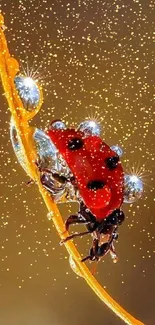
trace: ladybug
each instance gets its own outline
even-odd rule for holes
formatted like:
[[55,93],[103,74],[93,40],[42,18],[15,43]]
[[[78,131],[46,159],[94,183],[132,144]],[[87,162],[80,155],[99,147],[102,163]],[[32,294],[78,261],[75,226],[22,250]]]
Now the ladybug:
[[[45,168],[37,161],[37,165],[41,173],[41,181],[44,187],[54,195],[62,193],[70,185],[79,203],[79,210],[77,214],[69,216],[65,223],[66,229],[68,232],[70,225],[78,223],[86,225],[86,232],[72,234],[60,242],[63,243],[76,237],[91,234],[93,238],[93,243],[89,253],[82,261],[90,260],[97,261],[109,252],[115,262],[117,259],[113,243],[118,237],[117,231],[118,227],[124,221],[125,217],[121,207],[123,200],[124,172],[118,154],[109,147],[98,135],[88,134],[82,130],[66,129],[60,127],[62,121],[53,121],[50,126],[47,135],[55,146],[58,153],[62,160],[67,165],[68,174]],[[57,125],[60,123],[59,128],[53,126]]]

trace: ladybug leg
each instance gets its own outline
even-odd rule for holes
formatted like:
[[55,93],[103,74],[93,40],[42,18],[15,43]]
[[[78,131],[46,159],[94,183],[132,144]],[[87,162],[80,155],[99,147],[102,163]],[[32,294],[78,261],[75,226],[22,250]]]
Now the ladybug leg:
[[115,264],[118,260],[118,259],[114,246],[114,245],[112,242],[110,249],[110,254],[113,261]]
[[67,231],[69,230],[69,226],[72,224],[80,223],[88,225],[87,226],[87,230],[90,232],[92,232],[96,229],[96,225],[95,227],[95,229],[94,228],[95,221],[96,221],[94,217],[90,217],[90,215],[88,214],[80,207],[79,213],[76,215],[71,215],[67,220],[65,224],[66,225],[66,229]]
[[64,184],[69,181],[65,176],[61,175],[60,175],[57,173],[52,173],[51,171],[52,176],[54,179],[62,184]]
[[93,245],[93,246],[90,251],[90,259],[93,261],[98,260],[102,257],[106,255],[106,254],[110,252],[111,256],[115,262],[117,257],[116,254],[113,243],[113,241],[117,239],[117,232],[116,234],[117,227],[115,226],[112,227],[114,228],[110,230],[106,233],[109,235],[109,239],[108,241],[103,243],[104,244],[99,245],[100,240],[103,232],[102,231],[102,226],[99,230],[98,228],[99,232],[97,230],[98,237],[95,243],[95,239],[94,238]]
[[111,253],[116,255],[116,253],[115,248],[113,243],[112,241],[110,249]]
[[105,243],[98,247],[97,256],[99,258],[103,257],[104,256],[110,251],[111,244],[112,243],[109,242]]
[[[40,179],[41,183],[47,190],[53,194],[53,191],[55,194],[55,189],[52,178],[47,174],[43,174],[45,173],[41,174]],[[61,184],[61,187],[59,188],[60,190],[64,188],[64,185]]]
[[91,256],[89,255],[87,256],[80,261],[83,262],[84,262],[91,259]]
[[76,233],[72,235],[68,236],[68,237],[61,241],[61,245],[62,244],[67,241],[72,239],[78,237],[91,233],[97,228],[97,223],[94,221],[96,220],[94,216],[90,216],[87,212],[86,214],[85,208],[83,211],[83,202],[80,206],[80,209],[78,215],[72,215],[67,219],[66,224],[66,230],[68,230],[70,225],[73,224],[78,223],[82,223],[87,225],[87,230],[86,232]]
[[70,215],[68,219],[67,219],[65,223],[66,231],[68,231],[70,226],[70,225],[75,224],[82,223],[84,224],[88,221],[84,220],[86,219],[78,215]]
[[59,175],[59,174],[55,172],[55,173],[50,169],[49,168],[45,168],[43,165],[43,160],[42,162],[40,158],[39,157],[37,161],[35,161],[35,163],[38,169],[41,173],[50,174],[51,174],[54,179],[59,182],[63,184],[67,182],[68,181],[70,180],[68,179],[64,176],[63,175]]
[[47,168],[44,168],[40,170],[42,173],[47,174],[51,174],[53,178],[57,181],[62,184],[64,184],[69,181],[65,176],[61,175],[60,175],[57,173],[53,173],[51,170]]
[[89,259],[89,260],[94,261],[98,261],[100,258],[104,256],[110,251],[111,247],[111,243],[109,242],[107,242],[103,244],[100,246],[97,244],[99,243],[98,239],[94,239],[92,248],[90,250],[90,255],[87,256],[81,260],[83,262]]
[[43,168],[44,162],[45,161],[41,160],[41,159],[38,155],[37,161],[36,159],[35,164],[40,172],[41,172],[44,167]]
[[101,245],[98,252],[98,256],[101,257],[105,256],[108,252],[110,253],[111,257],[112,258],[114,263],[116,263],[118,259],[117,256],[114,246],[114,240],[117,240],[118,236],[117,231],[116,233],[117,228],[115,228],[113,232],[112,231],[111,236],[108,242]]
[[[92,247],[90,250],[90,254],[81,260],[83,262],[88,261],[86,260],[97,261],[102,257],[108,254],[109,252],[115,264],[117,261],[117,257],[114,246],[113,241],[118,239],[118,235],[116,231],[118,226],[114,226],[108,229],[105,229],[105,227],[104,223],[102,224],[101,224],[97,227],[97,231],[94,232],[94,235],[95,233],[97,237],[94,238]],[[109,240],[101,245],[99,245],[100,240],[100,236],[102,236],[102,234],[107,234],[110,236]]]
[[65,238],[66,239],[61,240],[60,244],[63,244],[69,240],[79,237],[86,235],[90,233],[90,231],[85,231],[87,232],[76,233]]
[[98,261],[98,256],[97,255],[99,247],[99,239],[98,238],[94,238],[93,240],[93,244],[91,249],[90,250],[90,260],[93,261]]
[[81,262],[84,262],[89,259],[89,260],[94,261],[98,261],[99,258],[98,258],[97,254],[98,250],[98,246],[99,240],[96,238],[93,239],[93,244],[91,249],[90,250],[90,254],[82,259]]

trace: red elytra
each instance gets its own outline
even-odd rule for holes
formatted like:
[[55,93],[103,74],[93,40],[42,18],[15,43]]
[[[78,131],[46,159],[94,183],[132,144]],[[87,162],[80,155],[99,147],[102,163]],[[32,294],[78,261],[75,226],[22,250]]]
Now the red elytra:
[[[54,129],[48,131],[48,135],[59,151],[65,160],[67,164],[72,172],[76,180],[80,195],[85,204],[97,220],[101,220],[105,218],[116,209],[120,207],[123,201],[123,183],[124,175],[122,166],[120,162],[118,164],[116,168],[111,170],[108,168],[105,162],[106,159],[111,157],[118,156],[115,152],[111,150],[109,146],[102,141],[102,139],[97,136],[87,136],[82,132],[72,129],[60,130]],[[83,141],[83,146],[76,150],[70,150],[68,145],[69,145],[70,140],[76,138],[77,138]],[[88,188],[88,183],[91,181],[101,181],[105,184],[102,188],[95,191]]]

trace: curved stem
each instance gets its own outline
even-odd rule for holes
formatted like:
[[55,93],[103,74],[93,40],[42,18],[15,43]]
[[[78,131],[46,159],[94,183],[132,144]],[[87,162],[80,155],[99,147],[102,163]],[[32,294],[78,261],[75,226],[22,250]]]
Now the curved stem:
[[[34,161],[36,157],[36,153],[32,137],[33,132],[33,128],[30,127],[27,118],[27,113],[24,114],[24,108],[19,98],[16,90],[14,84],[14,78],[15,74],[18,70],[18,64],[16,60],[10,57],[8,49],[6,40],[2,28],[4,23],[2,14],[0,17],[0,74],[2,83],[9,106],[19,138],[21,147],[25,156],[25,160],[27,167],[30,172],[31,177],[35,180],[38,186],[40,192],[49,212],[53,215],[53,221],[56,229],[61,239],[67,238],[68,234],[65,230],[65,228],[63,220],[56,205],[52,200],[50,195],[43,187],[40,181],[40,177],[35,164],[34,165]],[[85,264],[81,262],[81,257],[73,242],[68,241],[64,244],[67,250],[74,260],[78,270],[89,286],[102,301],[118,316],[127,324],[132,325],[145,325],[137,320],[119,305],[102,287],[94,277]],[[12,70],[10,70],[10,61],[12,65]],[[38,112],[41,106],[35,111]]]

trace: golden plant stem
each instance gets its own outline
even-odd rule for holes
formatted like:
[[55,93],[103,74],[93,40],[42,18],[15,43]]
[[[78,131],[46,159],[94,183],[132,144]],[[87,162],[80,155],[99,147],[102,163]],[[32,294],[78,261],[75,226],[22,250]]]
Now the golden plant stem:
[[[10,56],[5,37],[4,32],[4,20],[2,15],[0,15],[0,74],[2,83],[4,90],[9,106],[11,112],[22,150],[24,154],[25,161],[28,169],[31,176],[35,181],[38,186],[40,192],[49,212],[53,217],[52,219],[54,223],[56,229],[61,239],[65,238],[68,234],[65,230],[64,222],[60,214],[56,204],[52,200],[50,194],[44,189],[40,181],[40,176],[34,163],[37,156],[34,145],[32,136],[34,129],[29,126],[29,120],[35,116],[38,112],[40,110],[43,98],[41,92],[41,99],[39,104],[37,108],[32,112],[26,112],[15,88],[14,83],[14,78],[19,70],[18,62]],[[145,325],[136,319],[120,306],[103,288],[97,281],[84,263],[81,262],[81,257],[73,242],[69,241],[64,244],[69,254],[73,259],[75,263],[77,270],[97,296],[119,317],[127,324],[132,325]]]

